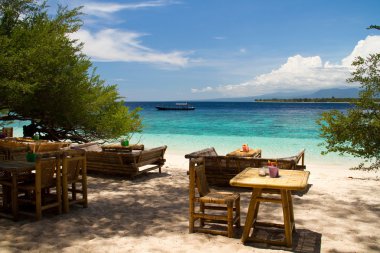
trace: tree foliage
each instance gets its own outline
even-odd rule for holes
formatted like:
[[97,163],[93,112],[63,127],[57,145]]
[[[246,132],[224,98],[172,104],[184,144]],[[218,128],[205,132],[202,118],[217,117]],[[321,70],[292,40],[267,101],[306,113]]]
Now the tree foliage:
[[142,127],[140,118],[137,110],[129,111],[118,93],[116,85],[106,85],[97,73],[89,58],[81,52],[83,45],[70,38],[70,34],[76,32],[82,26],[80,8],[70,9],[59,5],[55,16],[49,16],[47,4],[31,0],[0,0],[0,120],[4,121],[19,120],[28,120],[32,123],[25,129],[29,136],[38,131],[44,138],[53,140],[64,139],[85,142],[97,139],[110,139],[140,131]]
[[353,108],[344,113],[336,110],[323,113],[321,118],[318,122],[321,127],[321,135],[325,140],[324,144],[327,150],[322,153],[332,152],[347,153],[357,157],[361,157],[365,159],[374,161],[368,168],[362,164],[356,168],[364,170],[379,169],[380,165],[380,103],[375,101],[380,95],[380,53],[371,55],[366,58],[358,57],[352,64],[356,69],[347,81],[351,83],[361,83],[361,90],[359,100],[353,103]]

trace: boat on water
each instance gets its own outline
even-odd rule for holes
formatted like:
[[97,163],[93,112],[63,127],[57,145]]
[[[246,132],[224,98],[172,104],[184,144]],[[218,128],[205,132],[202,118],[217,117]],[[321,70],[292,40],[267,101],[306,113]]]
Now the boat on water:
[[156,106],[157,109],[160,110],[194,110],[195,108],[196,107],[189,105],[191,104],[185,103],[176,103],[175,105],[171,105],[167,106],[167,105]]

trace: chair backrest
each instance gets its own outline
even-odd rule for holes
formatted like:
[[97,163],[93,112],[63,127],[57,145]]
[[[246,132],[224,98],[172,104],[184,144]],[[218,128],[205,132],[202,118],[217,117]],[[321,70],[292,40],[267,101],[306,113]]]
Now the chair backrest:
[[167,148],[167,146],[162,146],[160,147],[159,147],[147,150],[140,151],[140,154],[137,162],[139,165],[140,166],[151,164],[156,162],[160,162],[164,157],[165,152]]
[[70,182],[74,181],[78,179],[81,172],[85,169],[86,165],[86,151],[84,150],[68,150],[63,153],[62,161],[62,165],[63,169],[67,175],[67,181]]
[[60,165],[59,164],[59,156],[53,154],[51,154],[55,156],[48,156],[46,154],[42,155],[37,155],[36,160],[36,185],[40,180],[41,188],[42,188],[53,186],[58,173],[57,172]]
[[190,185],[189,183],[190,191],[190,196],[195,196],[195,189],[196,187],[200,197],[205,196],[210,192],[210,191],[205,173],[205,168],[204,163],[200,163],[195,159],[191,159],[190,162],[189,170],[190,174]]
[[209,147],[211,148],[207,148],[194,152],[185,155],[185,158],[192,159],[192,158],[196,158],[208,156],[218,156],[218,155],[214,147]]
[[203,163],[202,165],[196,166],[195,171],[195,175],[197,188],[200,196],[206,196],[210,191],[205,173],[205,167]]
[[41,152],[56,151],[63,147],[68,145],[67,143],[57,142],[41,142],[36,145],[36,149],[35,152]]
[[84,149],[82,150],[88,151],[101,152],[102,150],[101,146],[98,143],[94,142],[90,142],[88,143],[73,145],[72,144],[71,149],[76,149],[74,150],[80,149]]
[[117,153],[113,152],[104,152],[90,151],[86,151],[87,161],[92,163],[107,164],[113,164],[122,165],[123,163],[122,156]]

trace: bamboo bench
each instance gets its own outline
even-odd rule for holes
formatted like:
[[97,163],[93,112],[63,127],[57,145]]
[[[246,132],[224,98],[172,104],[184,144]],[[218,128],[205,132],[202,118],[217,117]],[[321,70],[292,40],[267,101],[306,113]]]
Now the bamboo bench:
[[[305,150],[301,150],[297,155],[288,157],[278,158],[259,158],[247,157],[225,156],[221,156],[217,154],[214,148],[209,148],[185,155],[185,158],[191,159],[194,158],[200,163],[204,163],[207,180],[209,185],[214,186],[229,186],[229,180],[248,167],[254,167],[259,168],[267,165],[268,161],[277,161],[277,165],[280,169],[297,170],[305,170],[304,160]],[[300,166],[298,163],[301,162]]]
[[167,146],[159,147],[147,150],[134,150],[130,153],[104,152],[86,151],[87,161],[87,172],[93,172],[100,173],[106,175],[125,175],[132,178],[136,176],[147,172],[153,170],[158,169],[159,173],[161,173],[161,167],[165,164],[164,154],[166,150]]

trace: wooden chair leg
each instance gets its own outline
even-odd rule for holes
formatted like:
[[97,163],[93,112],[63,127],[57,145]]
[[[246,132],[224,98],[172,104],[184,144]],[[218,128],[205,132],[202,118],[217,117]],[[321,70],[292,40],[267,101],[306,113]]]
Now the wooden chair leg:
[[57,204],[58,214],[62,214],[62,191],[60,183],[56,190],[57,198],[58,206]]
[[82,181],[82,189],[83,203],[83,207],[86,208],[88,207],[88,203],[87,190],[87,180],[88,179]]
[[240,197],[236,200],[235,204],[236,212],[235,210],[235,215],[238,217],[236,226],[239,228],[241,227],[241,220],[240,216],[241,218],[240,211]]
[[76,182],[72,183],[72,200],[76,200],[76,194],[77,192],[76,187],[76,183],[74,183]]
[[229,203],[227,207],[227,214],[228,230],[228,237],[231,238],[233,237],[233,223],[234,225],[233,218],[233,203]]
[[192,202],[190,202],[189,211],[189,233],[194,233],[194,203]]
[[67,176],[65,172],[63,172],[62,179],[62,189],[63,203],[63,209],[64,213],[68,213],[69,212],[69,208],[68,189]]
[[42,209],[41,211],[42,199],[41,190],[39,189],[38,188],[35,192],[35,204],[36,212],[35,216],[36,220],[40,220],[42,216]]
[[[200,212],[203,214],[205,214],[205,205],[204,203],[200,203]],[[204,227],[205,224],[204,219],[205,218],[200,218],[200,226],[203,227]]]

